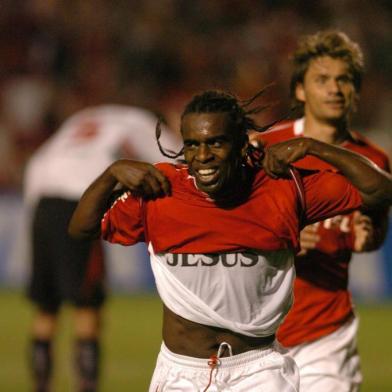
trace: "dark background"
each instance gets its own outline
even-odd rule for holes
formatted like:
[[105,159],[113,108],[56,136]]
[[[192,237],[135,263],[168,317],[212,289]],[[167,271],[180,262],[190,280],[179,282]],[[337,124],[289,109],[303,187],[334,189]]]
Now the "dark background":
[[287,113],[289,105],[288,86],[291,68],[289,56],[301,35],[328,28],[342,29],[363,48],[366,61],[366,73],[358,112],[353,121],[354,125],[382,144],[390,153],[391,143],[388,132],[392,117],[392,1],[337,0],[301,1],[266,0],[262,1],[246,0],[114,0],[1,0],[0,8],[0,189],[20,189],[24,164],[34,149],[48,137],[66,117],[85,106],[108,102],[120,102],[143,106],[162,112],[174,128],[178,127],[177,119],[185,101],[197,91],[207,88],[221,88],[229,90],[243,98],[249,97],[265,85],[274,82],[264,100],[277,103],[260,118],[261,122],[275,119]]

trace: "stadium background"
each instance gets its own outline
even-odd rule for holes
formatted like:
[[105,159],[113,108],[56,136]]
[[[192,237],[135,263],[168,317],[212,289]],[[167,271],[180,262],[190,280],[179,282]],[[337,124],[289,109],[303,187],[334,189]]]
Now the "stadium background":
[[[26,245],[21,196],[23,171],[26,160],[42,142],[54,132],[59,124],[72,113],[86,106],[118,101],[147,107],[163,114],[173,128],[178,129],[177,117],[184,103],[194,92],[210,87],[229,89],[245,99],[273,81],[264,101],[276,103],[258,119],[265,122],[284,116],[289,108],[288,89],[290,73],[289,55],[301,35],[327,28],[342,29],[361,45],[365,55],[366,71],[358,112],[353,119],[354,127],[383,147],[391,158],[392,140],[390,132],[392,121],[392,5],[390,1],[343,0],[295,1],[273,0],[201,0],[197,1],[173,0],[118,0],[114,2],[99,0],[1,0],[0,7],[0,263],[1,310],[6,316],[0,324],[3,337],[10,333],[16,340],[5,339],[0,363],[8,362],[6,345],[11,343],[10,352],[15,354],[15,364],[10,360],[0,373],[0,387],[6,380],[13,380],[5,390],[25,391],[27,375],[25,370],[23,340],[27,335],[29,306],[20,296],[28,273],[28,249]],[[351,266],[351,285],[364,320],[361,327],[364,346],[378,347],[376,341],[388,337],[381,331],[392,331],[391,301],[392,295],[392,229],[381,251],[357,256]],[[108,312],[114,318],[129,312],[129,317],[122,324],[132,327],[137,340],[137,331],[147,329],[136,323],[159,324],[159,311],[149,322],[147,309],[160,309],[155,298],[152,278],[143,249],[131,261],[127,250],[120,247],[110,247],[111,262],[108,266],[110,290],[115,296]],[[121,350],[121,340],[129,336],[128,329],[114,330],[108,327],[108,346],[108,366],[116,366],[120,392],[132,377],[129,368],[140,369],[127,358],[132,354],[124,352],[122,363],[113,348]],[[379,346],[386,351],[385,362],[379,369],[365,370],[370,378],[380,382],[377,387],[364,386],[366,391],[392,390],[392,346],[389,342]],[[157,345],[152,352],[146,350],[143,357],[152,368]],[[150,332],[149,342],[159,342],[159,326]],[[106,385],[116,385],[112,375],[107,375]],[[146,313],[146,322],[131,306]],[[4,375],[7,368],[11,368],[12,377]],[[383,361],[376,355],[372,364]]]

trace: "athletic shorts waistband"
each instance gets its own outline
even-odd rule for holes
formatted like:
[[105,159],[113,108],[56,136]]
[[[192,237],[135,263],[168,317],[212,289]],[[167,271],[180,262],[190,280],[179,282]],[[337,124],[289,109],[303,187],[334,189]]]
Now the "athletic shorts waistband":
[[[220,364],[219,363],[220,368],[224,367],[225,368],[236,367],[244,364],[248,364],[272,353],[279,350],[275,340],[271,345],[265,347],[252,350],[239,354],[231,356],[219,358]],[[164,358],[180,366],[184,367],[205,369],[209,369],[209,358],[198,358],[186,356],[174,353],[169,350],[166,345],[162,342],[160,353]]]

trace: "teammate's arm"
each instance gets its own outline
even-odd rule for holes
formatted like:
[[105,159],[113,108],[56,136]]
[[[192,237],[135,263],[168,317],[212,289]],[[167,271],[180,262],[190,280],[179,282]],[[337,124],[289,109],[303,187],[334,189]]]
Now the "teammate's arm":
[[296,138],[273,145],[267,148],[263,162],[263,166],[267,174],[274,178],[287,175],[290,164],[308,155],[312,155],[333,165],[358,189],[361,195],[364,206],[371,208],[377,207],[388,206],[392,204],[392,176],[388,173],[382,170],[367,158],[354,152],[310,138]]
[[134,194],[147,199],[151,199],[170,194],[170,184],[166,177],[157,169],[152,165],[148,163],[122,159],[112,164],[93,182],[83,194],[73,215],[70,222],[68,231],[72,237],[82,239],[95,238],[100,235],[100,226],[102,217],[108,208],[112,193],[118,183],[130,190]]

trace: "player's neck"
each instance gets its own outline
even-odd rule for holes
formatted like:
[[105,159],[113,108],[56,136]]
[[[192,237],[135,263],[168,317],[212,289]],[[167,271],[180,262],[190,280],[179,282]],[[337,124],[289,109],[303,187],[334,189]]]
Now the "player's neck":
[[232,207],[241,203],[248,197],[252,189],[252,184],[254,177],[256,171],[245,166],[241,167],[237,174],[233,179],[230,185],[226,185],[223,191],[219,194],[211,197],[215,202],[219,206],[225,208]]
[[312,117],[305,116],[304,120],[304,124],[303,135],[329,144],[340,144],[346,140],[350,138],[350,134],[348,130],[348,125],[346,120],[335,123],[331,123],[317,120]]

